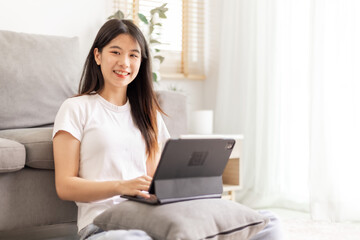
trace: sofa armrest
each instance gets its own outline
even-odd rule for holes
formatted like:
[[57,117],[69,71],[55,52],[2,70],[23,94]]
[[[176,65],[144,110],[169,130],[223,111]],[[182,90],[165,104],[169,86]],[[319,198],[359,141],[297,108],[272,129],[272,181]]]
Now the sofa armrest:
[[26,156],[25,149],[24,145],[12,140],[1,138],[0,139],[0,173],[12,172],[17,171],[25,167],[25,158]]
[[52,141],[52,127],[34,128],[12,129],[4,130],[0,131],[0,138],[2,138],[20,143],[24,146],[26,154],[25,165],[29,167],[41,169],[54,169],[54,163]]

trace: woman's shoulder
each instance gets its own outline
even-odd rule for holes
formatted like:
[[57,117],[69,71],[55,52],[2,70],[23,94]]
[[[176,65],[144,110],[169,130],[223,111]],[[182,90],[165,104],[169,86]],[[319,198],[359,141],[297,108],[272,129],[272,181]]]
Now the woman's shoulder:
[[89,104],[91,104],[95,99],[97,95],[98,94],[85,94],[87,95],[83,95],[71,97],[65,100],[63,104],[69,105],[82,106]]
[[61,108],[62,109],[67,109],[71,111],[81,111],[87,109],[91,109],[94,104],[96,101],[97,94],[90,94],[92,95],[86,94],[88,95],[83,95],[71,97],[67,99],[62,103]]

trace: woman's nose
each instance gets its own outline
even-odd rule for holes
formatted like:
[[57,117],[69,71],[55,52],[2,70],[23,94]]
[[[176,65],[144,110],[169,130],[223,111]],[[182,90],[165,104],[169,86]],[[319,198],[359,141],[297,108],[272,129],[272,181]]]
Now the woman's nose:
[[118,65],[125,67],[129,67],[130,63],[130,60],[128,56],[124,55],[123,55],[119,57],[118,61]]

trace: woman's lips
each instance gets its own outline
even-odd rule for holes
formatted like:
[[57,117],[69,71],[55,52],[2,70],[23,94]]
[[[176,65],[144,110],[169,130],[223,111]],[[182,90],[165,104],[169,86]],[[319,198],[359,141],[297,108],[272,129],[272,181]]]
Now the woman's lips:
[[119,77],[123,78],[129,75],[130,75],[130,73],[126,71],[122,71],[114,70],[114,73]]

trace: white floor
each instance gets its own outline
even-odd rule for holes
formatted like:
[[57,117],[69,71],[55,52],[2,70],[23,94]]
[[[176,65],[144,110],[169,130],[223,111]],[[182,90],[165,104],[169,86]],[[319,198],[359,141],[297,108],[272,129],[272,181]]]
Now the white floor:
[[268,209],[276,214],[280,219],[284,233],[284,240],[360,240],[360,223],[336,223],[315,221],[311,220],[310,215],[305,213],[283,209]]

